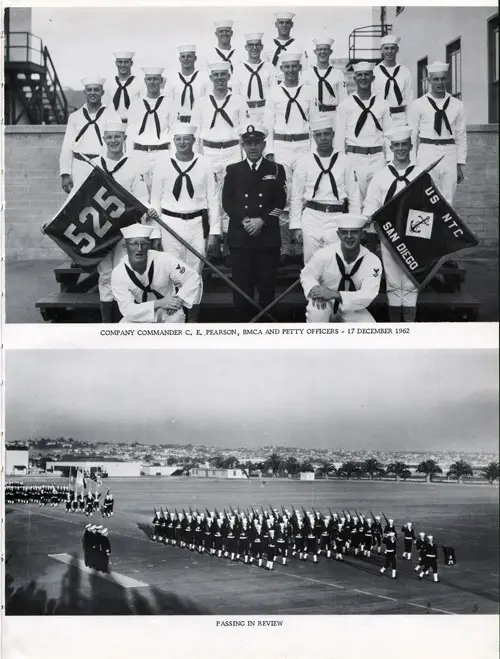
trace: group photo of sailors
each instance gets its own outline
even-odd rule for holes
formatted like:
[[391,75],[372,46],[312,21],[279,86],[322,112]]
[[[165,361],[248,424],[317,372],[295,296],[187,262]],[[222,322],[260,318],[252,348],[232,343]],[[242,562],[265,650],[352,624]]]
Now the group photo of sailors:
[[69,117],[60,157],[61,188],[73,196],[95,166],[103,170],[148,208],[140,222],[122,229],[123,238],[98,265],[102,322],[197,322],[203,293],[202,258],[223,258],[233,273],[233,321],[246,323],[256,315],[252,300],[264,309],[274,301],[278,268],[295,258],[301,262],[300,282],[307,302],[306,322],[375,322],[368,308],[378,294],[384,273],[389,322],[414,322],[419,289],[385,245],[379,245],[371,217],[435,160],[441,159],[429,174],[448,203],[452,205],[457,186],[464,178],[467,149],[464,103],[447,93],[448,63],[436,61],[427,66],[429,92],[416,99],[409,69],[397,61],[401,38],[390,33],[380,40],[380,65],[361,61],[353,64],[355,92],[347,94],[345,74],[333,65],[334,39],[324,30],[309,44],[298,44],[293,35],[295,14],[281,10],[275,14],[276,37],[265,43],[262,31],[244,34],[245,51],[237,52],[231,40],[245,28],[228,20],[214,21],[216,46],[201,59],[194,41],[178,45],[178,69],[167,74],[160,64],[134,69],[134,51],[114,51],[116,74],[111,80],[95,74],[82,80],[86,103]]

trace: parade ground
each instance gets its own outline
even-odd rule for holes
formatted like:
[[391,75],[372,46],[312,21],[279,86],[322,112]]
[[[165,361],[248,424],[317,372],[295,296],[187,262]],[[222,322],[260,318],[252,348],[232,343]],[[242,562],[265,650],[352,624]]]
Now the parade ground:
[[[249,615],[344,614],[499,614],[499,544],[498,487],[489,485],[353,481],[287,481],[282,479],[229,481],[182,478],[136,478],[104,480],[102,491],[109,487],[115,498],[115,517],[102,519],[100,512],[90,520],[81,514],[66,513],[63,505],[56,508],[25,504],[5,505],[6,527],[6,611],[7,615],[74,614],[100,615],[141,614]],[[402,525],[411,520],[417,533],[433,534],[437,543],[454,546],[458,563],[452,567],[444,566],[441,548],[439,556],[440,582],[435,584],[430,576],[420,582],[414,570],[416,555],[411,562],[401,560],[402,540],[398,547],[398,579],[379,574],[383,557],[361,558],[348,555],[343,563],[321,557],[317,565],[291,557],[285,567],[277,560],[273,571],[160,544],[151,541],[153,508],[230,511],[229,506],[242,509],[277,507],[320,510],[325,516],[329,510],[381,514],[394,519],[399,534]],[[94,573],[83,565],[82,536],[88,521],[108,527],[112,551],[112,574]]]

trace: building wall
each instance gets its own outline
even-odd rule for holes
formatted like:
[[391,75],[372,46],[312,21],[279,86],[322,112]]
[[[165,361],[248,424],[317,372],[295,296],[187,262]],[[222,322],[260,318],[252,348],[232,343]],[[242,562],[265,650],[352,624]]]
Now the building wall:
[[29,461],[29,450],[5,450],[5,469],[6,475],[12,475],[16,473],[14,467],[25,467],[27,472]]
[[[66,196],[60,187],[58,160],[64,132],[64,126],[6,126],[5,131],[5,205],[6,259],[66,259],[65,254],[48,238],[41,233],[40,227],[57,213]],[[456,208],[468,225],[479,237],[481,244],[478,249],[496,247],[498,242],[498,130],[495,126],[468,126],[469,157],[466,169],[466,180],[458,188]]]
[[398,57],[399,61],[408,67],[412,75],[415,93],[417,80],[417,61],[427,56],[429,62],[438,61],[446,61],[446,45],[460,37],[462,54],[462,99],[465,105],[468,124],[488,124],[488,68],[487,45],[487,20],[498,13],[494,7],[420,7],[407,7],[396,17],[396,7],[387,7],[387,23],[393,26],[393,33],[401,37],[400,50]]
[[89,461],[85,462],[75,461],[48,461],[46,467],[47,471],[56,470],[61,467],[77,467],[83,470],[90,469],[94,467],[103,467],[107,472],[109,477],[140,477],[141,466],[139,462],[111,462]]

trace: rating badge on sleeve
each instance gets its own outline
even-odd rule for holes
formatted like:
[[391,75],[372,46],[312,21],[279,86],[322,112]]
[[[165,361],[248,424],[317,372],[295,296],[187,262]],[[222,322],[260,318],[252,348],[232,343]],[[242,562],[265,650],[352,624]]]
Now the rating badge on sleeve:
[[434,215],[429,212],[409,209],[406,228],[406,235],[410,237],[429,239],[431,238],[433,225]]

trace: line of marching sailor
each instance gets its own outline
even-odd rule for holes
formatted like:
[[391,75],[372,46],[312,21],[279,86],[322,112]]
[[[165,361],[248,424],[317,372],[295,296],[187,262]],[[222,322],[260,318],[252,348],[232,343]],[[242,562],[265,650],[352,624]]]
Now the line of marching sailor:
[[[380,575],[390,568],[392,578],[396,578],[397,539],[398,535],[392,519],[387,519],[384,527],[379,516],[344,513],[341,517],[337,512],[325,516],[319,511],[276,509],[246,512],[231,509],[230,512],[204,511],[183,511],[155,510],[152,522],[153,529],[152,540],[158,542],[213,556],[255,565],[271,570],[277,560],[284,566],[291,557],[304,561],[311,559],[316,565],[320,556],[342,561],[346,555],[370,558],[381,553],[384,545],[384,564],[380,571]],[[414,569],[421,579],[432,571],[434,580],[438,582],[438,547],[432,535],[419,534],[417,539],[412,523],[408,522],[401,529],[404,548],[401,559],[411,561],[414,547],[417,553],[417,563]],[[442,547],[446,565],[453,565],[457,561],[452,547]]]
[[108,488],[100,506],[101,493],[97,492],[78,493],[68,486],[64,486],[52,484],[46,485],[39,485],[29,484],[18,481],[10,481],[5,483],[5,503],[10,504],[34,504],[42,507],[46,506],[53,507],[63,506],[67,513],[79,513],[91,517],[100,509],[103,517],[112,517],[114,513],[114,497]]
[[[310,58],[291,35],[294,13],[276,13],[276,37],[266,51],[262,32],[245,34],[245,54],[232,48],[233,22],[224,20],[215,22],[217,43],[199,65],[196,44],[179,45],[179,68],[167,76],[161,66],[143,67],[143,79],[132,72],[134,52],[115,51],[117,74],[111,82],[95,76],[83,80],[86,104],[70,115],[60,157],[61,186],[67,193],[75,191],[91,171],[88,160],[105,170],[148,208],[139,227],[129,227],[123,239],[99,265],[99,289],[103,322],[115,322],[118,309],[125,322],[196,322],[202,293],[202,262],[163,228],[159,234],[155,219],[161,219],[203,256],[228,255],[235,283],[264,307],[274,298],[276,270],[292,256],[303,254],[302,284],[308,301],[306,317],[309,322],[374,322],[367,308],[379,291],[383,265],[386,279],[390,322],[414,322],[418,291],[384,244],[381,249],[382,264],[375,255],[375,230],[370,220],[374,213],[430,164],[444,156],[430,174],[449,204],[453,202],[457,184],[463,180],[467,151],[464,105],[446,91],[449,64],[436,62],[428,66],[429,92],[414,101],[410,71],[397,61],[400,38],[390,34],[381,39],[381,64],[359,62],[353,65],[356,91],[347,97],[344,75],[331,64],[333,39],[325,34],[315,37]],[[252,313],[235,295],[235,320],[242,322]]]

